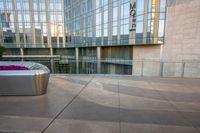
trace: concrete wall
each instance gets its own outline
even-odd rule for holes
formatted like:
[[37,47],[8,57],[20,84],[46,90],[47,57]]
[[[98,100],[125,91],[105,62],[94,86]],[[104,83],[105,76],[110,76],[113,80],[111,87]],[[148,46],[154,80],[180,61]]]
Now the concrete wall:
[[[163,76],[176,77],[200,77],[200,63],[199,65],[200,59],[200,0],[167,0],[167,11],[166,18],[165,39],[165,43],[163,47],[163,54],[162,59],[165,61],[172,61],[169,63],[165,63],[164,67],[163,68],[164,71]],[[175,62],[179,62],[180,63],[175,63]],[[181,62],[186,62],[184,63]]]
[[168,3],[166,19],[165,40],[165,42],[163,50],[163,59],[166,60],[172,60],[177,61],[188,60],[192,61],[196,60],[199,61],[200,57],[200,0],[168,0],[167,3]]
[[160,74],[160,59],[161,49],[162,45],[147,45],[141,46],[142,45],[138,46],[133,46],[133,60],[132,75],[139,76],[159,76]]
[[163,45],[147,45],[141,46],[142,45],[138,46],[133,46],[133,60],[140,60],[144,59],[149,60],[149,59],[158,60],[160,59],[160,55],[161,47]]
[[167,0],[166,26],[165,27],[165,41],[164,45],[161,45],[133,47],[133,60],[142,60],[144,61],[133,61],[133,75],[148,76],[152,76],[175,77],[187,77],[200,78],[200,0]]
[[184,75],[184,66],[185,64],[181,62],[164,62],[163,65],[162,71],[163,69],[162,76],[165,77],[183,77]]

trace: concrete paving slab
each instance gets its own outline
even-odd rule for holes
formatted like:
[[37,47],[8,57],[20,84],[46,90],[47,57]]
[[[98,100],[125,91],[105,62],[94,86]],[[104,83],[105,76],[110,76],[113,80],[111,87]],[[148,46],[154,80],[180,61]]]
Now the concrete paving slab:
[[122,109],[126,109],[143,110],[162,110],[171,111],[175,111],[176,109],[172,107],[172,106],[168,101],[162,100],[153,99],[141,97],[133,96],[128,95],[120,94],[120,108]]
[[[200,111],[199,96],[200,92],[198,88],[200,85],[200,79],[165,78],[135,77],[130,76],[86,75],[51,75],[47,94],[42,96],[8,96],[0,97],[0,132],[39,132],[43,131],[52,133],[56,132],[81,133],[134,133],[169,133],[196,133],[200,131]],[[31,125],[33,122],[34,126]]]
[[129,123],[121,123],[121,133],[199,133],[198,130],[192,127],[182,126],[166,125],[149,124],[145,124]]
[[59,119],[69,119],[82,120],[101,121],[109,121],[118,122],[119,120],[119,114],[118,116],[119,110],[119,105],[118,94],[116,93],[110,92],[104,89],[103,85],[102,84],[99,80],[95,79],[94,78],[91,82],[78,97],[74,100],[72,104],[65,110],[63,112],[59,117]]
[[193,102],[197,103],[200,102],[200,93],[194,93],[196,92],[191,93],[177,92],[173,92],[167,91],[169,92],[165,91],[165,92],[163,91],[158,92],[164,97],[170,101],[175,102]]
[[148,89],[136,87],[130,87],[119,85],[120,90],[120,94],[122,94],[126,95],[139,97],[147,99],[161,100],[165,100],[157,91],[152,89]]
[[[63,106],[73,98],[80,90],[83,85],[73,84],[62,78],[54,78],[54,77],[50,79],[50,81],[47,94],[39,96],[8,96],[0,97],[0,114],[3,115],[11,115],[28,116],[45,117],[49,118],[55,116],[57,112],[59,112]],[[59,89],[59,90],[56,89],[60,88]]]
[[184,126],[188,126],[192,127],[193,125],[188,121],[178,112],[174,111],[158,110],[133,110],[121,109],[120,112],[120,118],[121,122],[138,123],[145,124],[149,124],[166,125]]
[[90,101],[86,101],[82,99],[77,98],[73,103],[73,104],[68,107],[59,117],[59,119],[69,119],[82,120],[99,121],[117,122],[119,121],[118,108],[115,108],[107,106],[103,106]]
[[[33,128],[33,132],[41,132],[50,122],[63,108],[66,104],[70,102],[75,95],[79,92],[84,85],[90,78],[85,78],[84,84],[77,76],[76,81],[81,82],[81,84],[71,82],[71,78],[70,77],[66,78],[66,76],[62,77],[51,77],[49,82],[47,94],[40,96],[6,96],[0,97],[0,119],[2,119],[0,126],[0,131],[10,131],[14,132],[15,130],[18,132],[25,132],[32,131]],[[40,125],[36,130],[35,127],[30,124],[31,122],[36,125]]]
[[182,112],[184,111],[180,112],[184,117],[185,118],[191,123],[192,123],[193,126],[197,128],[200,128],[200,112]]
[[46,133],[58,133],[56,132],[63,133],[120,133],[119,127],[119,123],[111,122],[93,121],[83,120],[63,119],[57,119],[46,131]]
[[172,102],[170,101],[177,110],[185,112],[200,112],[200,104],[197,102]]
[[14,116],[0,116],[0,131],[3,132],[18,132],[18,133],[22,132],[26,132],[29,133],[27,132],[37,133],[41,132],[42,128],[43,130],[49,122],[50,120],[49,118],[33,117]]
[[133,87],[127,86],[128,83],[123,85],[121,84],[122,82],[126,83],[125,81],[121,80],[119,81],[120,103],[120,108],[125,109],[145,110],[170,110],[172,111],[176,109],[172,107],[172,106],[163,96],[158,93],[158,91],[151,87],[150,87],[147,81],[140,81],[147,85],[148,84],[148,88],[152,88],[150,89],[146,89],[147,86],[144,87],[146,88],[139,87],[135,87],[133,84]]

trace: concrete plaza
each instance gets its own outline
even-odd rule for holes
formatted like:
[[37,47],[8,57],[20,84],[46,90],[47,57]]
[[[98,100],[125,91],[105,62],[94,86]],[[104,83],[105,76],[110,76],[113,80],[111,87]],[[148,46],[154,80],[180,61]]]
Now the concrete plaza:
[[49,82],[47,94],[40,96],[0,96],[0,133],[26,132],[37,133],[41,132],[52,133],[162,133],[200,133],[200,79],[174,78],[156,78],[124,76],[84,75],[65,75],[61,76],[57,75],[52,75]]

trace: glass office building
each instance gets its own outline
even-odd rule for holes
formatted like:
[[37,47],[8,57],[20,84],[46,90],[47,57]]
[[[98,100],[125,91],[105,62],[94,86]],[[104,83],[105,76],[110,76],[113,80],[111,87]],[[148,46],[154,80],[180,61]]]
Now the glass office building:
[[[162,45],[164,42],[164,32],[166,5],[166,0],[0,0],[0,22],[0,42],[4,47],[9,48],[4,55],[4,60],[40,60],[50,62],[49,67],[51,68],[56,66],[69,67],[69,72],[74,73],[76,72],[81,73],[97,73],[97,71],[105,73],[110,73],[110,70],[114,68],[119,74],[131,74],[133,55],[132,51],[134,45]],[[79,71],[73,69],[78,67]],[[98,60],[102,60],[99,64]],[[90,60],[96,60],[93,62]]]
[[163,44],[164,38],[164,31],[166,0],[111,0],[65,0],[65,21],[67,40],[67,47],[82,47],[105,46],[110,46],[146,44]]
[[52,53],[54,52],[53,47],[57,48],[64,47],[65,38],[64,25],[64,0],[0,0],[0,15],[1,13],[0,22],[0,43],[8,50],[4,54],[4,60],[27,60],[36,61],[40,60],[45,61],[48,66],[53,66],[53,59],[58,57]]
[[[101,68],[93,69],[96,70],[94,73],[99,73],[97,72],[103,73],[131,74],[132,70],[133,51],[132,53],[133,46],[148,45],[162,45],[164,42],[164,32],[165,20],[166,4],[166,0],[65,0],[65,23],[66,45],[68,47],[74,48],[78,48],[78,55],[82,66],[87,69],[88,64],[87,60],[89,60],[89,65],[91,59],[97,60],[101,60]],[[91,65],[96,67],[99,65],[93,64]],[[97,49],[99,47],[100,49],[99,54]],[[98,54],[100,57],[98,59]],[[81,62],[86,62],[85,64]]]
[[3,42],[5,47],[16,47],[29,48],[36,47],[40,48],[45,47],[52,47],[52,45],[58,45],[56,46],[62,45],[65,37],[64,34],[64,19],[63,14],[64,16],[63,9],[64,11],[63,1],[61,0],[1,0],[0,5],[1,22],[2,24],[0,28],[1,32],[1,42]]

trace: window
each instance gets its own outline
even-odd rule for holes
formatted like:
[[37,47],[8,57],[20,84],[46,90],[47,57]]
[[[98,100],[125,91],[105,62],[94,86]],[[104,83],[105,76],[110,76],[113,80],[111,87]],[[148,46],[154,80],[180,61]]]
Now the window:
[[145,14],[144,13],[144,0],[137,0],[136,5],[137,3],[136,7],[137,11],[136,10],[137,15]]

